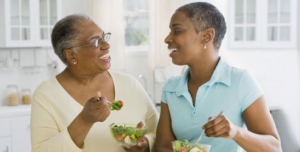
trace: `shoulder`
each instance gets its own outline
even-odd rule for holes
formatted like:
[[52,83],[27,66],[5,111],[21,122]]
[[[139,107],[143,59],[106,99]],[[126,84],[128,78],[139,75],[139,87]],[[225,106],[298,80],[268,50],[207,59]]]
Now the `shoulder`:
[[53,78],[52,78],[48,80],[44,81],[38,85],[38,86],[35,91],[36,92],[43,92],[47,91],[46,92],[52,89],[55,89],[57,86],[57,81],[55,77]]
[[249,73],[249,71],[245,69],[235,68],[237,67],[231,67],[231,71],[232,77],[239,78],[241,78],[244,74]]
[[137,80],[135,77],[129,74],[124,73],[115,71],[109,71],[110,75],[114,78],[112,79],[122,82],[136,82]]
[[57,93],[58,91],[56,90],[59,90],[58,83],[57,79],[55,77],[48,80],[42,82],[35,90],[33,94],[33,98],[32,105],[36,105],[38,102],[41,106],[42,105],[45,107],[50,107],[50,106],[52,103],[50,101],[51,98],[59,97],[61,95]]
[[163,88],[163,91],[175,91],[175,90],[182,78],[182,76],[174,76],[176,77],[172,77],[168,79]]
[[232,87],[236,89],[242,94],[246,94],[250,92],[259,92],[258,94],[264,93],[259,83],[255,77],[252,73],[251,71],[243,69],[233,68],[232,71],[232,78],[231,76],[232,83],[234,87]]
[[140,84],[138,80],[133,76],[132,75],[120,72],[113,71],[109,71],[112,78],[115,84],[119,86],[119,87],[132,88],[136,87],[139,88],[140,86]]
[[246,81],[250,79],[254,79],[254,76],[253,75],[249,70],[236,68],[237,67],[232,67],[231,70],[231,79],[233,82],[237,82],[240,83],[242,81],[246,80]]

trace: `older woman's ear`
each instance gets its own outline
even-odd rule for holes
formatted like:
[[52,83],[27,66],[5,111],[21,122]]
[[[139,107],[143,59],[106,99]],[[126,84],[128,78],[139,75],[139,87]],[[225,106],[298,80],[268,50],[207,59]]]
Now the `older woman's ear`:
[[77,57],[76,59],[77,53],[76,52],[70,49],[65,49],[64,51],[64,55],[66,59],[66,62],[70,64],[75,64],[73,65],[77,64]]

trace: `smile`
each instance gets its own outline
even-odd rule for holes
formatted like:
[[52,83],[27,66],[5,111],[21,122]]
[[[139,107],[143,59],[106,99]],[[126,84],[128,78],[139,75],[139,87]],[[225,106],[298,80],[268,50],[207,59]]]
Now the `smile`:
[[170,48],[169,51],[170,54],[173,52],[177,51],[177,48]]
[[100,59],[107,59],[111,56],[108,54],[106,54],[102,56],[101,55]]

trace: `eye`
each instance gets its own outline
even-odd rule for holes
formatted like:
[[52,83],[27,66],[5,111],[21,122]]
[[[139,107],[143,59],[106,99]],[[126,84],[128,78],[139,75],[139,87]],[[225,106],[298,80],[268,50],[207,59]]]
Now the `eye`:
[[176,35],[180,34],[181,31],[179,30],[175,30],[172,32]]
[[96,39],[94,43],[95,47],[99,46],[98,45],[98,39]]
[[99,38],[95,40],[94,45],[96,47],[98,47],[101,41],[101,39]]

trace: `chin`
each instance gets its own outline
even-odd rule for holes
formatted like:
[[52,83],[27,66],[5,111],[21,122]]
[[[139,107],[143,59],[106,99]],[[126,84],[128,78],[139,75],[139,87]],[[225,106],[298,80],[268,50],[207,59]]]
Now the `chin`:
[[181,61],[175,60],[172,58],[172,62],[173,64],[181,66],[181,65],[185,65],[187,64]]
[[102,65],[97,68],[101,71],[108,71],[110,69],[111,65],[109,64],[105,64],[107,65]]
[[106,71],[110,69],[111,65],[110,62],[109,64],[104,67],[104,68]]

